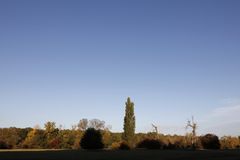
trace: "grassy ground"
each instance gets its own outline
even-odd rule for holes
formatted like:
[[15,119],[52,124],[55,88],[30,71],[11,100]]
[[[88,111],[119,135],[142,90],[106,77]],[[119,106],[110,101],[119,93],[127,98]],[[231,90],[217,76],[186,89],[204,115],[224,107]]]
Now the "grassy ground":
[[173,150],[142,150],[120,151],[88,151],[78,150],[80,151],[74,150],[27,150],[7,150],[3,151],[0,151],[0,160],[135,160],[133,159],[140,160],[240,160],[240,150],[221,150],[217,151],[211,150],[193,151]]

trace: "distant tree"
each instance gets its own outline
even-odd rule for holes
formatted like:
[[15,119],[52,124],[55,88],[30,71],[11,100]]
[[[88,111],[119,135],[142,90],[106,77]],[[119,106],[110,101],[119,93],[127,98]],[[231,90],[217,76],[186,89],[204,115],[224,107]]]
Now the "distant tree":
[[93,128],[88,128],[85,132],[81,140],[80,144],[83,149],[102,149],[104,146],[102,138],[102,134],[101,134],[100,130],[97,130]]
[[9,127],[11,128],[1,128],[0,131],[0,140],[4,141],[7,144],[8,148],[16,148],[18,143],[20,139],[19,134],[18,136],[17,128],[13,127]]
[[60,149],[61,147],[62,140],[61,137],[57,136],[59,137],[54,138],[49,142],[48,143],[48,148],[55,149]]
[[221,148],[224,149],[235,149],[240,147],[240,142],[238,138],[238,137],[227,136],[223,136],[223,138],[222,136],[220,140]]
[[74,143],[75,137],[72,133],[71,130],[65,129],[67,130],[60,130],[59,133],[58,137],[61,139],[61,145],[60,143],[61,148],[66,149],[71,149]]
[[111,131],[111,136],[112,142],[121,142],[122,140],[122,133],[112,133]]
[[159,130],[158,132],[158,127],[156,125],[152,124],[152,126],[154,130],[154,131],[158,136]]
[[196,132],[197,126],[198,125],[194,122],[194,118],[192,115],[192,120],[190,121],[189,119],[187,122],[186,129],[189,128],[193,129],[192,130],[192,133],[191,136],[192,134],[191,139],[192,147],[195,148],[197,140]]
[[80,146],[80,142],[82,138],[84,133],[83,132],[73,131],[74,137],[75,135],[74,142],[74,143],[72,147],[74,149],[80,149],[81,147]]
[[44,125],[45,130],[45,134],[47,139],[48,148],[58,148],[57,143],[61,143],[59,142],[60,140],[58,136],[59,130],[60,129],[56,128],[56,123],[54,122],[49,122],[51,121],[47,122]]
[[24,140],[22,145],[24,149],[25,148],[45,148],[46,144],[46,140],[45,138],[44,131],[37,128],[36,128],[32,129],[32,130],[28,132],[26,139]]
[[60,131],[61,137],[62,135],[62,148],[69,149],[80,149],[80,142],[83,135],[84,131],[80,130],[77,126],[78,125],[73,125],[71,129],[67,129]]
[[84,131],[88,128],[93,128],[97,130],[104,130],[106,128],[105,125],[105,121],[104,121],[97,119],[93,119],[89,120],[84,118],[85,119],[81,119],[77,125],[73,127],[76,128],[81,131]]
[[27,135],[32,129],[33,128],[28,127],[30,128],[17,128],[17,134],[19,137],[17,144],[18,145],[17,148],[22,148],[22,144],[25,139],[26,139]]
[[206,134],[206,135],[201,137],[201,139],[200,137],[201,143],[204,149],[220,149],[220,142],[218,136],[217,136],[213,134]]
[[108,147],[112,144],[112,138],[110,130],[106,129],[102,130],[101,131],[102,137],[104,146],[107,148]]
[[83,118],[85,119],[81,119],[78,124],[77,126],[79,130],[84,131],[88,128],[88,119]]
[[49,134],[50,134],[54,132],[55,132],[56,128],[56,123],[54,122],[49,122],[51,121],[47,122],[44,124],[45,132]]
[[134,103],[132,102],[131,101],[129,97],[127,99],[125,110],[124,125],[123,130],[124,128],[124,132],[122,136],[123,140],[126,141],[131,147],[133,144],[135,132],[135,124],[134,107]]
[[156,134],[156,132],[149,132],[145,134],[145,138],[152,139],[159,139],[161,137],[160,134]]
[[89,121],[89,126],[87,127],[92,128],[93,128],[97,130],[101,130],[105,129],[105,121],[104,121],[97,119],[93,119]]
[[105,126],[105,121],[104,121],[97,119],[93,119],[89,120],[85,118],[83,119],[81,119],[78,124],[73,127],[72,128],[72,133],[73,131],[76,135],[75,141],[73,147],[75,149],[77,149],[81,147],[80,144],[81,138],[82,140],[83,132],[85,131],[89,128],[94,128],[96,130],[100,130],[101,133],[103,137],[103,141],[104,145],[109,146],[111,142],[111,138],[110,131],[109,132],[110,127],[109,126]]

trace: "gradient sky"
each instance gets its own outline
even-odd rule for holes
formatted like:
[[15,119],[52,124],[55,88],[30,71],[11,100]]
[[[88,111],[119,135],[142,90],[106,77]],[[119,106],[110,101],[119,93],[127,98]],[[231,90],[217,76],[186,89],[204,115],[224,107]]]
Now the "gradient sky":
[[221,135],[227,134],[234,135],[240,135],[240,7],[240,0],[203,0],[199,1],[187,0],[173,0],[159,1],[147,0],[91,1],[73,1],[47,0],[35,1],[1,0],[0,5],[0,127],[32,127],[38,123],[41,127],[47,121],[55,121],[58,125],[62,124],[65,128],[69,128],[83,118],[96,118],[106,121],[107,124],[112,126],[112,131],[122,131],[125,102],[129,95],[135,104],[136,126],[137,132],[145,132],[152,131],[151,124],[158,125],[161,133],[168,134],[183,134],[187,132],[184,128],[187,121],[193,114],[198,125],[198,135],[211,132]]

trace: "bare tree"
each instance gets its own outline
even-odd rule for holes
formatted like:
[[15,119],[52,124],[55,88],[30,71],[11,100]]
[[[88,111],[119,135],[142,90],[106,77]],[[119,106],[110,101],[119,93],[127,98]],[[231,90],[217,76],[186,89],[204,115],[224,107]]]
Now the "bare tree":
[[77,126],[79,130],[84,131],[88,128],[88,119],[83,118],[85,119],[81,119],[78,124]]
[[158,134],[158,127],[156,125],[152,124],[152,128],[153,127],[156,134]]
[[95,128],[97,130],[101,129],[105,129],[105,121],[102,121],[98,119],[93,119],[89,121],[89,126],[87,127],[91,128]]
[[158,127],[159,126],[152,124],[154,136],[154,138],[159,139],[160,137],[159,136],[159,132]]
[[190,121],[189,119],[187,122],[186,129],[191,128],[192,129],[192,133],[191,140],[192,146],[195,146],[196,142],[196,133],[197,125],[194,121],[194,117],[192,115],[192,120]]

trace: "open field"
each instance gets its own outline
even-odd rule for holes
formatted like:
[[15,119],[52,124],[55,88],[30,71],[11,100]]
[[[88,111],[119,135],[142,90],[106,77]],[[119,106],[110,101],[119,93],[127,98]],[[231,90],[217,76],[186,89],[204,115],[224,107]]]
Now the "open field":
[[3,151],[3,149],[0,153],[0,160],[79,160],[119,160],[135,160],[133,159],[140,160],[240,160],[240,150],[206,150],[198,151],[168,150],[142,150],[120,151],[88,151],[78,150],[80,151],[74,150],[32,150],[28,151],[24,150],[15,150],[11,151],[9,150]]

